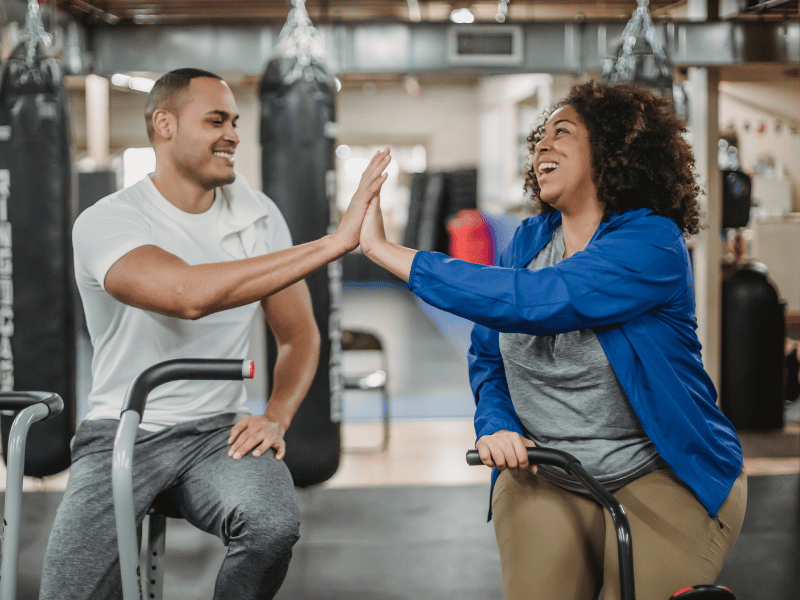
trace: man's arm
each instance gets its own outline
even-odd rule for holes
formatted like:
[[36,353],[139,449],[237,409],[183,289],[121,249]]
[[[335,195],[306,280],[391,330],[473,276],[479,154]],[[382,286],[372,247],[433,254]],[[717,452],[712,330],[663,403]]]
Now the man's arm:
[[318,367],[320,343],[320,334],[314,318],[310,294],[306,282],[302,281],[262,300],[262,305],[267,322],[275,337],[277,344],[277,356],[273,376],[272,390],[264,415],[245,417],[231,429],[229,455],[238,459],[252,450],[254,456],[258,456],[270,448],[274,448],[278,460],[282,459],[285,453],[284,434],[300,404],[307,394]]
[[196,319],[221,311],[252,303],[293,285],[318,268],[356,248],[363,219],[370,201],[378,192],[386,177],[383,171],[390,161],[388,148],[374,156],[364,173],[358,188],[336,232],[321,239],[273,253],[241,260],[197,265],[190,265],[178,257],[152,245],[141,246],[127,253],[111,266],[105,276],[104,287],[109,294],[120,302],[142,309],[177,318]]
[[246,259],[225,262],[190,265],[178,257],[154,245],[141,246],[124,255],[107,272],[104,284],[106,291],[117,300],[134,307],[181,319],[198,319],[217,312],[249,304],[282,290],[299,281],[315,270],[349,251],[349,246],[332,235],[308,243],[271,253]]

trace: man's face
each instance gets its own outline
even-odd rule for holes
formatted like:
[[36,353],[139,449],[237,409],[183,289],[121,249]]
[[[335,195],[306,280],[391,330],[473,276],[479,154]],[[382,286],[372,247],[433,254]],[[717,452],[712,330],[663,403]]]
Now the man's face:
[[183,106],[176,118],[177,122],[176,132],[172,142],[170,155],[176,168],[185,177],[209,190],[234,182],[234,152],[240,140],[235,129],[239,114],[233,95],[229,87],[222,81],[207,77],[200,77],[192,80],[185,94]]

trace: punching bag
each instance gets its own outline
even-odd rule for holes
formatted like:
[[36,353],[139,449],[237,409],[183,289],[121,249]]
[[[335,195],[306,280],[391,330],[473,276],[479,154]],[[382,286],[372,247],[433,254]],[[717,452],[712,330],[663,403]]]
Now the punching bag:
[[[65,409],[58,417],[33,424],[29,433],[25,461],[25,474],[40,477],[61,472],[70,465],[69,443],[75,431],[75,345],[71,229],[74,218],[67,97],[60,66],[40,40],[35,43],[21,42],[3,68],[0,88],[0,224],[2,228],[0,280],[2,322],[0,334],[0,390],[56,392],[64,399]],[[4,414],[1,420],[3,455],[7,454],[8,435],[14,416]]]
[[[279,52],[268,63],[260,85],[262,165],[262,189],[281,209],[296,245],[318,239],[329,233],[335,192],[334,132],[335,124],[334,82],[325,65],[317,56],[303,52],[304,46],[314,33],[301,2],[296,2],[278,44]],[[309,392],[299,408],[285,436],[287,448],[284,459],[298,488],[314,485],[328,480],[338,469],[341,451],[340,423],[342,386],[339,368],[341,330],[338,318],[339,297],[341,288],[341,267],[338,261],[311,273],[306,279],[311,294],[315,317],[321,336],[321,347],[319,365]],[[267,365],[270,374],[275,364],[275,342],[268,334]]]
[[722,170],[722,199],[723,203],[722,228],[741,228],[746,227],[750,219],[751,203],[751,192],[752,184],[750,176],[741,170]]
[[720,406],[723,412],[738,430],[760,430],[781,429],[784,424],[784,366],[785,308],[775,288],[768,279],[766,267],[762,263],[752,262],[744,264],[722,283],[722,337]]

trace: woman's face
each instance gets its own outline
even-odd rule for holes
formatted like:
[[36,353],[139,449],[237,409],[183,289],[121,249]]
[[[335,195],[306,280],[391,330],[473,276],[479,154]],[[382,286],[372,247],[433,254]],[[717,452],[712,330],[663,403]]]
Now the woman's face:
[[597,189],[592,177],[592,162],[588,131],[575,109],[568,105],[560,108],[553,112],[544,127],[544,136],[534,147],[533,166],[540,189],[540,199],[563,213],[574,213],[590,203],[597,203]]

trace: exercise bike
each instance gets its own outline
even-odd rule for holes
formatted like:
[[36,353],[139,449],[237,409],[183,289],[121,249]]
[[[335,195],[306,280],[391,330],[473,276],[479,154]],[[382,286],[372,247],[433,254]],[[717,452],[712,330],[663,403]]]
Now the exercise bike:
[[169,382],[181,380],[235,380],[252,379],[254,375],[254,362],[249,360],[205,359],[176,359],[155,364],[144,371],[133,381],[127,391],[114,444],[111,474],[123,594],[123,600],[138,600],[142,597],[157,600],[161,600],[163,589],[163,561],[165,545],[166,517],[179,517],[172,506],[158,496],[151,507],[145,575],[140,580],[139,557],[139,542],[135,515],[132,476],[133,472],[133,454],[137,430],[142,418],[149,393],[158,386]]
[[6,484],[4,507],[4,525],[2,541],[2,562],[0,566],[0,600],[16,600],[21,508],[26,441],[29,429],[34,423],[60,414],[64,406],[62,398],[58,394],[46,392],[0,392],[0,411],[19,411],[14,419],[9,433]]
[[[635,600],[633,560],[631,533],[625,510],[617,499],[591,475],[585,469],[577,458],[563,451],[538,447],[528,448],[528,459],[530,464],[543,464],[557,467],[579,480],[587,491],[610,515],[616,531],[620,573],[620,592],[621,600]],[[669,600],[736,600],[734,593],[724,586],[708,585],[699,585],[680,589],[671,596]],[[477,449],[469,449],[466,455],[467,463],[472,466],[483,465]]]

